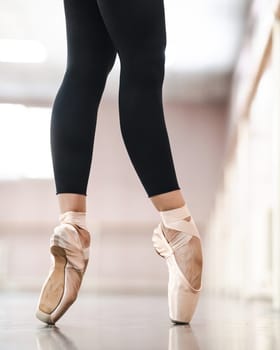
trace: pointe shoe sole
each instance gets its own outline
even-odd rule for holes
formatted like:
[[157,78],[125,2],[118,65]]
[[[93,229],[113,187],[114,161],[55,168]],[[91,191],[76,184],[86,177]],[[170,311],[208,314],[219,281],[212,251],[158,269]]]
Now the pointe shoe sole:
[[52,312],[60,302],[63,296],[65,285],[65,270],[67,262],[65,249],[57,246],[52,246],[50,250],[54,259],[54,268],[47,278],[43,286],[42,290],[42,294],[40,298],[40,307],[44,308],[46,311],[50,311],[51,313],[44,312],[38,307],[36,311],[36,317],[41,321],[51,325],[55,324],[55,322],[52,318]]
[[[54,325],[59,318],[64,314],[73,303],[76,300],[88,262],[88,249],[90,248],[82,249],[81,247],[69,256],[69,251],[70,243],[69,236],[67,237],[67,230],[65,230],[66,225],[60,227],[66,231],[66,235],[64,232],[63,237],[54,234],[51,239],[51,245],[50,250],[53,261],[53,264],[47,277],[42,287],[35,315],[41,321],[50,325]],[[73,231],[73,227],[70,227],[71,234],[78,231]],[[75,244],[78,242],[76,239]],[[82,266],[84,268],[78,268]]]

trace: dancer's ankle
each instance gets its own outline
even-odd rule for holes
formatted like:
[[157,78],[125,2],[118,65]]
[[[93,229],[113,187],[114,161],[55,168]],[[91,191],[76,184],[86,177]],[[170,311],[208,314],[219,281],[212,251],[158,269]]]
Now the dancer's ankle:
[[71,223],[75,224],[80,227],[86,230],[88,230],[86,220],[86,212],[84,211],[67,211],[59,215],[59,221],[61,224],[64,223]]

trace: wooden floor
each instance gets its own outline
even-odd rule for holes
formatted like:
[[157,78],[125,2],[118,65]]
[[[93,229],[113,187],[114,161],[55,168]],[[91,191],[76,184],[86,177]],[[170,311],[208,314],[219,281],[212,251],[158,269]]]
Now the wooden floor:
[[168,317],[166,296],[105,295],[82,293],[74,304],[55,326],[46,326],[34,317],[34,312],[38,297],[37,293],[29,293],[1,292],[0,297],[0,349],[7,350],[14,349],[27,350],[60,350],[65,349],[70,350],[85,349],[98,350],[109,349],[132,350],[136,349],[163,350],[252,350],[272,350],[280,348],[280,313],[271,310],[270,302],[245,302],[202,294],[198,308],[190,325],[174,326]]

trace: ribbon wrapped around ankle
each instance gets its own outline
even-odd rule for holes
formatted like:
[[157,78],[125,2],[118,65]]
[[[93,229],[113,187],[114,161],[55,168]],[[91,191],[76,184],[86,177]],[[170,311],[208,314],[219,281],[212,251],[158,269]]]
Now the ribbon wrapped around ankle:
[[[162,222],[165,227],[189,234],[191,239],[191,236],[195,236],[200,239],[200,235],[197,227],[190,213],[190,211],[186,204],[182,207],[181,207],[165,211],[161,211],[159,212],[161,217]],[[178,235],[178,242],[179,240],[182,235]],[[190,218],[187,222],[186,218]]]
[[75,224],[84,229],[87,230],[86,219],[86,212],[67,211],[59,215],[59,219],[60,223],[71,223]]

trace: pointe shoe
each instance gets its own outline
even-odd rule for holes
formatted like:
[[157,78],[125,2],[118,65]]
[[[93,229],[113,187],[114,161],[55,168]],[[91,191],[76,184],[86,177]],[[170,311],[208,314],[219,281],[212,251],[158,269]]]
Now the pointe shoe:
[[[174,221],[174,216],[168,216],[167,212],[160,212],[163,221],[154,229],[152,237],[153,246],[157,254],[166,260],[169,275],[168,286],[168,297],[169,317],[172,322],[177,323],[190,323],[197,305],[202,287],[201,279],[199,288],[194,288],[190,283],[182,272],[177,263],[174,253],[176,250],[189,242],[193,236],[200,238],[199,232],[188,210],[188,214],[183,216],[187,217],[190,216],[190,221],[183,220],[181,217]],[[176,238],[170,242],[168,242],[164,234],[163,228],[168,228],[180,231]]]
[[88,264],[90,245],[90,233],[85,229],[73,223],[63,222],[54,228],[54,232],[50,239],[50,248],[52,263],[48,276],[43,285],[39,298],[36,311],[36,317],[43,322],[53,325],[67,310],[73,303],[76,299]]

